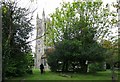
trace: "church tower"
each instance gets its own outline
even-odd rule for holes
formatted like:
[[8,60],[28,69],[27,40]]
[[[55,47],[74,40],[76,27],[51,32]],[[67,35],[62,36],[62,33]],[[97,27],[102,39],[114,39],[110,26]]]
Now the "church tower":
[[[37,32],[36,37],[37,38],[36,43],[36,48],[35,61],[35,67],[38,68],[39,68],[39,67],[41,63],[45,64],[43,59],[44,55],[44,48],[45,50],[44,45],[44,36],[43,36],[45,32],[45,13],[43,9],[42,18],[41,20],[38,15],[37,13],[36,24],[36,28]],[[42,37],[41,38],[41,36],[42,36]]]

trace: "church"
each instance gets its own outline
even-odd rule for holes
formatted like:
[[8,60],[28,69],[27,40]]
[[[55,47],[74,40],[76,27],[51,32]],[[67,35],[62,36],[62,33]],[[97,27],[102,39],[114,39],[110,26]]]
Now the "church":
[[49,69],[49,66],[48,66],[45,52],[48,47],[45,46],[45,40],[46,36],[44,36],[46,29],[46,22],[50,19],[46,18],[45,17],[45,13],[43,9],[42,18],[43,19],[40,19],[37,13],[36,22],[36,31],[37,29],[36,36],[37,40],[36,41],[35,53],[35,57],[34,64],[35,68],[39,68],[40,64],[42,63],[44,65],[45,69]]

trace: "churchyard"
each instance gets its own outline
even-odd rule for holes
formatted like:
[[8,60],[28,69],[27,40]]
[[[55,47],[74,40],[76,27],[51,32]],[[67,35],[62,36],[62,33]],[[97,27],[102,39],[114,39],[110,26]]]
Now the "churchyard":
[[[85,1],[73,0],[73,2],[63,2],[60,7],[56,8],[54,12],[52,12],[49,16],[45,15],[45,10],[43,9],[42,17],[39,18],[40,15],[36,13],[34,22],[36,23],[33,26],[32,20],[33,14],[36,10],[31,10],[18,6],[16,0],[13,2],[10,0],[3,0],[1,10],[2,8],[2,66],[3,67],[2,74],[2,79],[5,80],[33,80],[113,80],[111,81],[117,80],[120,75],[120,58],[119,60],[120,54],[119,49],[120,43],[120,39],[118,36],[118,31],[114,29],[118,29],[118,11],[120,8],[120,6],[117,1],[114,5],[113,2],[111,5],[107,4],[103,4],[103,1],[98,2],[97,0],[92,2]],[[45,73],[41,74],[40,71],[40,67],[45,70]],[[32,33],[37,35],[32,40],[28,40],[32,37]],[[34,47],[35,51],[31,51],[33,47],[31,43],[35,41]],[[114,8],[114,10],[110,10],[109,6]],[[34,0],[30,0],[30,4],[34,2]],[[32,31],[37,31],[35,32]]]

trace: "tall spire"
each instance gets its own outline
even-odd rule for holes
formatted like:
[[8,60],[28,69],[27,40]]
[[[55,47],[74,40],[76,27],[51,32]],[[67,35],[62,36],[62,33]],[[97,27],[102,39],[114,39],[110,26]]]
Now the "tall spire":
[[37,13],[36,20],[36,24],[37,32],[38,34],[39,22],[40,21],[38,11]]
[[39,17],[37,12],[37,18],[36,16],[37,20]]
[[45,17],[44,7],[43,10],[42,16],[44,16]]

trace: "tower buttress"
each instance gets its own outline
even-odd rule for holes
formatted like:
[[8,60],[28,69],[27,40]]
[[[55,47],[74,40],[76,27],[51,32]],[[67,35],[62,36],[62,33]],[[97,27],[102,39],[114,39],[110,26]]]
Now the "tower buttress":
[[[43,8],[42,19],[42,27],[43,33],[42,34],[44,35],[45,31],[45,13]],[[43,46],[42,44],[43,50],[43,54],[41,55],[44,55],[44,51],[45,47],[44,42],[45,37],[43,36],[42,39],[43,41],[42,40],[43,44],[42,42]],[[43,59],[41,62],[43,63]]]
[[36,39],[38,35],[38,28],[39,30],[38,26],[39,22],[39,17],[37,12],[36,22],[36,26],[37,34]]

